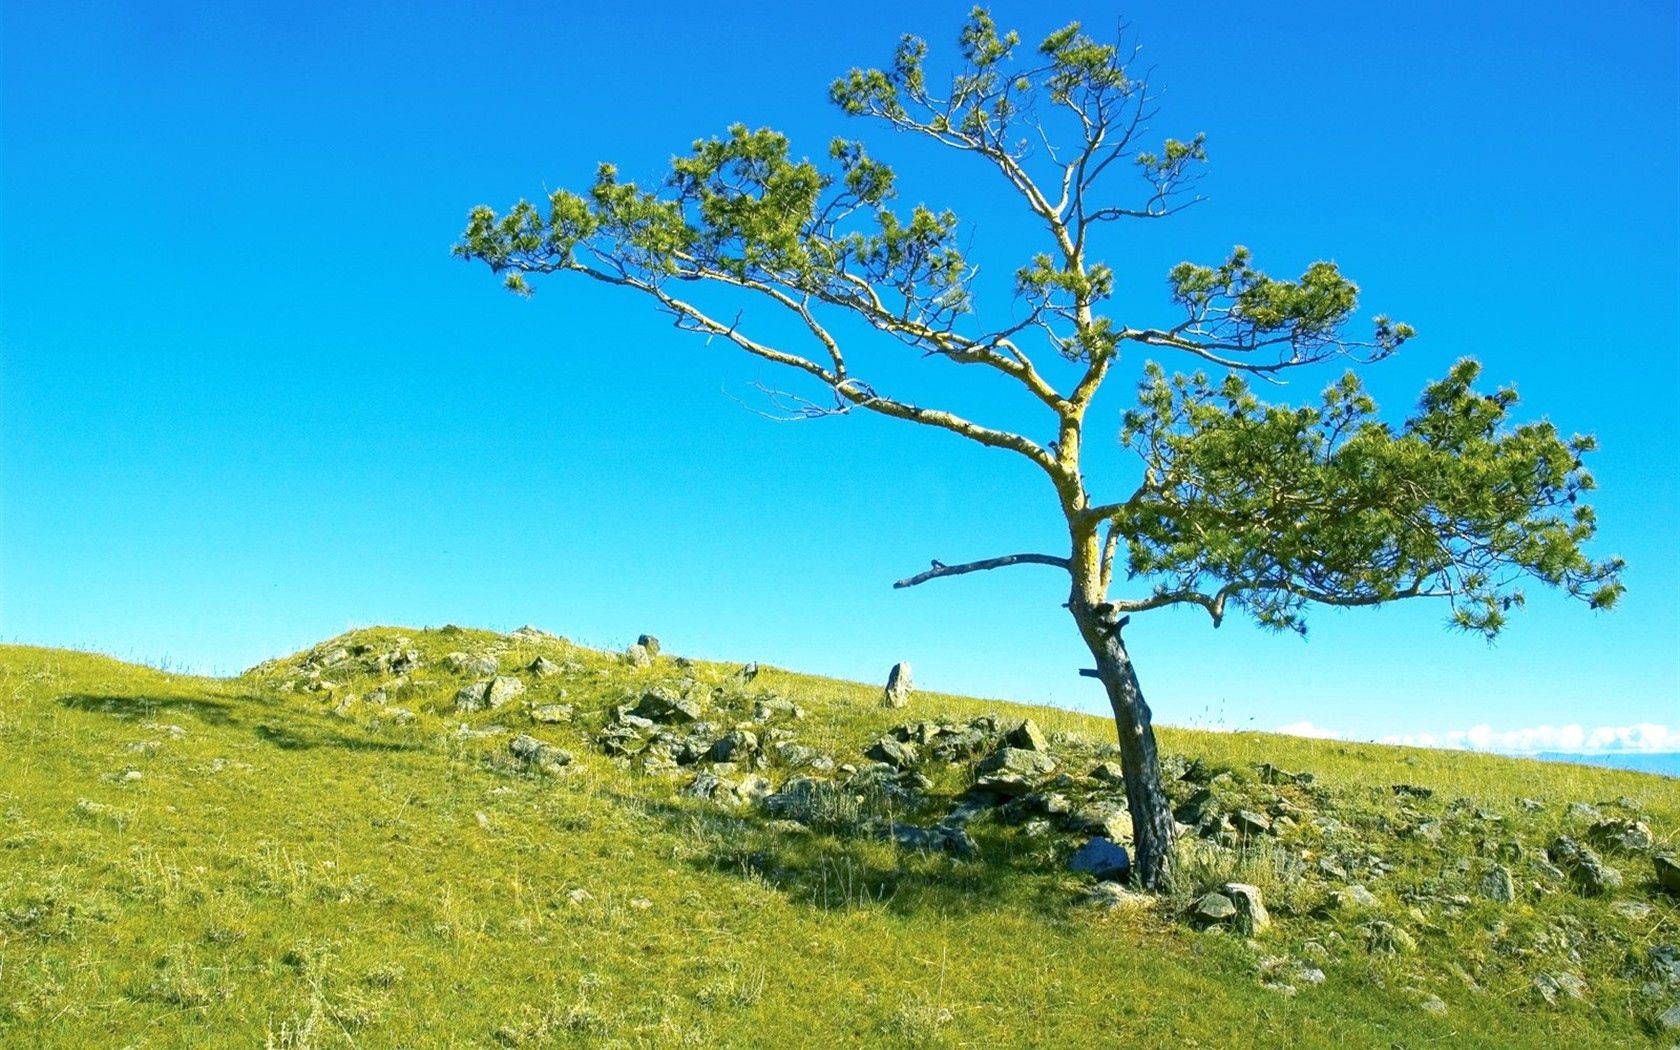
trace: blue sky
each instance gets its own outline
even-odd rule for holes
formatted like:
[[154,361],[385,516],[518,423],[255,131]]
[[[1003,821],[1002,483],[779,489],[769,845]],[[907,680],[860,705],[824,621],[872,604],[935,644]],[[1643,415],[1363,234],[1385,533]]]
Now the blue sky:
[[[1041,480],[1010,457],[883,419],[774,423],[742,406],[773,371],[678,333],[634,297],[569,282],[543,284],[527,303],[447,253],[469,207],[586,183],[600,159],[648,181],[693,140],[736,121],[780,127],[813,156],[837,133],[866,137],[901,170],[902,195],[962,213],[983,270],[1012,271],[1032,230],[982,169],[841,117],[825,100],[832,75],[887,59],[899,31],[916,31],[947,54],[965,6],[862,3],[833,10],[783,4],[606,6],[6,4],[0,23],[0,637],[227,673],[358,624],[537,624],[592,644],[618,645],[651,630],[676,651],[874,680],[906,658],[925,687],[1102,709],[1052,570],[1025,568],[893,592],[889,582],[927,565],[1053,545],[1059,524]],[[1423,382],[1468,353],[1521,390],[1526,413],[1598,435],[1602,552],[1628,558],[1626,605],[1608,617],[1540,592],[1496,647],[1444,631],[1436,604],[1317,614],[1306,642],[1178,611],[1139,618],[1127,634],[1159,721],[1461,740],[1550,726],[1680,725],[1674,337],[1680,228],[1676,11],[1673,4],[1573,5],[1133,3],[1124,10],[1164,91],[1157,135],[1208,133],[1207,204],[1110,242],[1125,316],[1168,320],[1164,273],[1181,258],[1214,263],[1239,242],[1276,274],[1332,257],[1364,287],[1363,313],[1390,312],[1422,335],[1367,376],[1386,408],[1403,413]],[[1033,422],[1014,392],[861,341],[852,351],[884,385],[1015,426]],[[1120,12],[1101,5],[1002,5],[995,12],[1030,40],[1074,17],[1106,29]],[[1121,375],[1093,420],[1092,444],[1107,445],[1130,382]],[[1125,488],[1125,461],[1110,447],[1095,456],[1093,484]],[[1327,371],[1294,381],[1303,396],[1329,379]]]

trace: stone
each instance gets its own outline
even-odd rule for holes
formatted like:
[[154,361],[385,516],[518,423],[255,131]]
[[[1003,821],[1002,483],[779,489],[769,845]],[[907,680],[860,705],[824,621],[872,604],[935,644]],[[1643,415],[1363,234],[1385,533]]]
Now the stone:
[[709,750],[709,757],[714,761],[731,761],[738,762],[750,759],[759,749],[759,740],[754,733],[744,730],[733,730],[716,741]]
[[1659,854],[1654,859],[1655,873],[1657,882],[1662,889],[1671,894],[1680,895],[1680,860],[1669,854]]
[[1509,869],[1501,865],[1495,865],[1482,879],[1479,885],[1479,890],[1483,897],[1502,903],[1514,902],[1516,892],[1515,882]]
[[978,846],[970,835],[963,829],[942,824],[929,828],[894,823],[891,827],[891,837],[903,848],[928,852],[943,852],[963,858],[970,858],[978,855]]
[[1566,836],[1558,838],[1547,852],[1551,861],[1562,869],[1575,883],[1578,890],[1585,895],[1591,896],[1602,895],[1620,887],[1623,881],[1620,871],[1603,863],[1602,859],[1591,849]]
[[1566,817],[1572,821],[1580,821],[1598,823],[1603,821],[1603,815],[1595,806],[1582,802],[1571,802],[1566,809]]
[[1129,852],[1106,837],[1096,837],[1089,840],[1074,853],[1068,863],[1069,870],[1079,873],[1088,873],[1099,881],[1122,881],[1128,876],[1130,868]]
[[492,709],[496,709],[524,693],[527,687],[520,679],[509,676],[496,676],[487,683],[485,695],[485,704]]
[[735,674],[734,677],[743,683],[750,682],[757,677],[760,672],[759,665],[755,662],[749,662],[741,667]]
[[522,641],[532,641],[557,640],[558,636],[529,624],[526,624],[511,632],[508,637]]
[[[986,781],[1010,777],[1030,785],[1048,776],[1055,771],[1056,765],[1053,759],[1043,753],[1005,746],[998,749],[978,764],[977,771],[981,776],[976,785],[988,790],[998,790],[987,786]],[[1001,792],[1007,794],[1021,794],[1025,791],[1006,790]]]
[[659,639],[655,636],[645,633],[640,635],[635,644],[641,646],[647,653],[650,658],[658,656],[661,650],[661,645]]
[[898,769],[907,769],[913,767],[920,760],[916,744],[899,741],[890,736],[883,736],[864,752],[865,757],[886,763]]
[[908,662],[900,662],[891,667],[882,696],[882,706],[893,708],[902,708],[908,705],[913,690],[911,666]]
[[400,675],[409,673],[421,665],[421,654],[417,649],[407,648],[382,654],[375,660],[375,668],[379,673]]
[[1238,913],[1236,906],[1230,898],[1218,892],[1209,892],[1197,900],[1191,910],[1192,918],[1200,925],[1223,924],[1235,918]]
[[1362,884],[1351,884],[1331,895],[1338,906],[1352,910],[1360,911],[1377,909],[1380,903],[1377,897]]
[[1625,899],[1614,901],[1610,904],[1610,908],[1621,917],[1630,921],[1638,921],[1647,918],[1652,912],[1651,906],[1639,901]]
[[1093,779],[1103,783],[1119,785],[1123,783],[1124,778],[1123,767],[1117,762],[1110,761],[1101,763],[1092,769],[1088,776]]
[[654,688],[644,693],[633,709],[634,714],[654,722],[672,724],[692,723],[698,720],[702,713],[701,705],[695,700],[680,696],[664,688]]
[[714,800],[725,794],[733,796],[735,784],[708,772],[701,772],[686,786],[682,789],[682,794],[691,797],[709,800]]
[[1659,1028],[1668,1031],[1675,1031],[1680,1030],[1680,1002],[1676,1004],[1657,1016],[1656,1021]]
[[1543,803],[1538,800],[1524,797],[1518,800],[1519,808],[1526,812],[1535,813],[1543,811],[1545,807]]
[[646,647],[639,644],[632,644],[623,652],[623,658],[626,663],[635,668],[647,668],[653,663],[653,656]]
[[516,758],[525,763],[546,771],[553,771],[572,763],[573,757],[570,753],[521,733],[509,742],[509,749]]
[[1232,822],[1236,829],[1245,836],[1253,836],[1268,833],[1272,830],[1272,821],[1262,814],[1247,810],[1238,810],[1232,816]]
[[1085,904],[1104,910],[1141,910],[1153,906],[1155,899],[1151,894],[1132,891],[1117,882],[1104,881],[1095,883],[1085,889],[1083,896]]
[[1117,842],[1129,841],[1133,838],[1134,830],[1130,813],[1124,806],[1113,803],[1096,803],[1076,810],[1067,819],[1065,826],[1070,831],[1101,836]]
[[545,657],[537,657],[527,668],[532,674],[539,678],[549,677],[563,673],[560,665]]
[[774,790],[772,783],[765,777],[756,774],[744,777],[734,789],[736,797],[741,801],[751,803],[761,802],[772,794]]
[[1041,730],[1031,718],[1024,720],[1006,736],[1005,741],[1008,746],[1028,751],[1047,752],[1051,749],[1049,742]]
[[460,688],[455,695],[454,706],[457,711],[469,712],[481,710],[486,706],[486,700],[490,684],[488,680],[468,684]]
[[1358,927],[1364,936],[1367,950],[1374,954],[1397,954],[1413,951],[1416,947],[1416,941],[1408,931],[1385,920],[1374,920]]
[[469,673],[481,676],[491,676],[497,673],[499,665],[496,657],[488,654],[473,655],[462,652],[451,652],[445,656],[443,661],[445,668],[454,673]]
[[529,711],[532,721],[544,724],[560,724],[572,722],[575,713],[572,705],[555,703],[533,706]]
[[1642,852],[1651,849],[1654,843],[1654,838],[1650,829],[1644,822],[1636,820],[1611,819],[1597,823],[1590,828],[1588,838],[1600,847],[1627,852]]
[[1560,994],[1576,1000],[1584,999],[1587,988],[1584,980],[1575,974],[1564,972],[1542,972],[1534,978],[1531,985],[1540,997],[1549,1004],[1555,1003]]
[[1236,910],[1236,924],[1243,933],[1251,935],[1264,931],[1272,923],[1263,902],[1261,891],[1255,885],[1232,882],[1222,886],[1223,895],[1231,901]]
[[1436,995],[1430,994],[1419,1003],[1420,1009],[1437,1016],[1445,1016],[1448,1012],[1448,1005]]

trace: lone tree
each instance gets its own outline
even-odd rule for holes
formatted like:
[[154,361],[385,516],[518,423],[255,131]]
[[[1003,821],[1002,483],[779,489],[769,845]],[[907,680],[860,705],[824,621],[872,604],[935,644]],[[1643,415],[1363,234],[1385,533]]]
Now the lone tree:
[[[843,110],[972,156],[1032,212],[1045,240],[1014,271],[1015,321],[987,330],[971,307],[976,268],[963,256],[956,215],[921,205],[895,210],[895,173],[856,141],[834,140],[825,165],[792,156],[783,134],[738,125],[675,159],[662,185],[644,190],[603,163],[587,192],[554,191],[543,208],[523,200],[503,214],[475,207],[455,254],[485,262],[521,295],[531,274],[573,273],[644,294],[688,330],[807,376],[825,400],[797,399],[799,414],[824,416],[859,409],[942,430],[1025,459],[1044,475],[1066,523],[1065,548],[934,566],[895,587],[1017,564],[1051,565],[1070,577],[1069,609],[1113,708],[1133,825],[1136,880],[1154,887],[1166,872],[1174,830],[1147,707],[1122,633],[1131,614],[1183,604],[1201,607],[1216,627],[1234,609],[1275,630],[1303,632],[1309,605],[1364,606],[1420,596],[1447,599],[1454,627],[1494,637],[1530,576],[1604,609],[1618,598],[1620,560],[1593,561],[1582,551],[1596,524],[1579,494],[1593,486],[1581,457],[1595,446],[1591,437],[1562,438],[1549,422],[1512,424],[1515,391],[1477,392],[1478,364],[1463,359],[1423,391],[1415,413],[1397,426],[1383,420],[1351,371],[1302,407],[1262,402],[1248,382],[1338,358],[1365,365],[1392,354],[1414,331],[1379,315],[1365,339],[1348,335],[1359,291],[1331,262],[1315,262],[1293,281],[1265,275],[1239,246],[1219,265],[1177,264],[1166,279],[1177,320],[1143,325],[1113,315],[1114,275],[1094,243],[1111,224],[1162,219],[1187,206],[1205,154],[1203,136],[1146,147],[1142,135],[1155,107],[1146,82],[1128,69],[1136,51],[1092,39],[1075,23],[1051,34],[1029,55],[980,8],[960,29],[960,66],[939,92],[925,74],[925,42],[906,35],[887,69],[855,69],[831,84],[830,97]],[[1047,411],[1043,440],[889,395],[854,371],[836,320],[861,322],[925,357],[996,372]],[[1119,436],[1140,461],[1130,494],[1094,498],[1081,468],[1087,413],[1121,355],[1132,348],[1195,359],[1191,375],[1148,364]],[[750,334],[744,305],[760,305],[792,320],[797,342]],[[700,287],[720,288],[731,313],[692,300]],[[1118,562],[1124,595],[1111,596]],[[1132,193],[1114,185],[1130,172]]]

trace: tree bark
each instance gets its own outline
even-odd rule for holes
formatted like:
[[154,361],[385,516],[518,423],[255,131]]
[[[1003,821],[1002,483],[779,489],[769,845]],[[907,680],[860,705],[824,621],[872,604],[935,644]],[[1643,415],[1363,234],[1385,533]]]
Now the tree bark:
[[1120,631],[1124,621],[1115,619],[1109,607],[1089,605],[1076,594],[1068,606],[1095,661],[1109,699],[1117,730],[1126,795],[1134,832],[1133,883],[1149,889],[1159,888],[1165,876],[1174,832],[1174,822],[1163,783],[1150,713]]

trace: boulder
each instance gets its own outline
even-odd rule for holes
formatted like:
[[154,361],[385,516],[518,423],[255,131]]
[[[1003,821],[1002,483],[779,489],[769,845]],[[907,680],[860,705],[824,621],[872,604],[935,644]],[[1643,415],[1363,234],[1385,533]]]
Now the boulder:
[[1093,768],[1088,775],[1092,779],[1103,783],[1119,785],[1123,783],[1123,768],[1118,762],[1108,761],[1100,764]]
[[539,678],[549,677],[563,673],[560,665],[545,657],[537,657],[527,668],[529,672]]
[[538,740],[528,735],[520,734],[512,739],[509,744],[509,749],[516,758],[528,765],[533,766],[546,772],[552,772],[573,762],[573,756],[568,752]]
[[1558,838],[1548,850],[1548,857],[1572,879],[1581,893],[1590,896],[1602,895],[1620,887],[1623,881],[1621,872],[1605,864],[1595,851],[1564,835]]
[[1654,857],[1655,873],[1658,884],[1664,890],[1671,894],[1680,895],[1680,861],[1671,855],[1664,854]]
[[649,667],[653,662],[653,654],[648,651],[646,647],[639,644],[632,644],[626,648],[623,654],[623,660],[632,667],[639,668]]
[[1377,909],[1380,903],[1377,897],[1362,884],[1350,884],[1332,894],[1332,899],[1336,906],[1350,910],[1361,911]]
[[659,639],[653,635],[644,633],[639,636],[635,644],[640,646],[645,649],[649,657],[657,657],[661,650],[661,645]]
[[1069,831],[1102,836],[1117,842],[1129,841],[1133,838],[1134,830],[1130,814],[1126,807],[1117,803],[1099,802],[1076,810],[1067,818],[1065,826]]
[[1237,831],[1246,836],[1254,836],[1270,832],[1272,828],[1272,821],[1262,814],[1249,810],[1243,809],[1235,812],[1232,816],[1232,822]]
[[1130,868],[1129,852],[1106,837],[1096,837],[1091,839],[1071,856],[1068,866],[1071,871],[1090,874],[1099,881],[1122,881],[1128,876]]
[[1046,752],[1050,750],[1049,741],[1033,720],[1028,717],[1004,738],[1008,746],[1029,751]]
[[445,668],[454,673],[469,673],[481,676],[490,676],[496,674],[499,665],[495,656],[487,654],[469,654],[462,652],[451,652],[445,656],[443,661]]
[[975,786],[980,789],[1006,795],[1020,795],[1031,791],[1038,782],[1055,771],[1055,761],[1043,753],[1005,746],[999,749],[980,762],[977,768],[979,775]]
[[1481,894],[1488,899],[1503,903],[1509,903],[1515,900],[1516,889],[1512,874],[1508,868],[1496,865],[1482,879],[1479,886]]
[[1235,918],[1238,914],[1237,907],[1229,897],[1217,892],[1209,892],[1197,900],[1191,908],[1191,916],[1196,923],[1203,926],[1223,924]]
[[963,858],[970,858],[978,855],[978,846],[970,835],[961,828],[941,824],[928,828],[894,823],[891,827],[891,837],[903,848],[928,852],[943,852]]
[[908,769],[917,764],[919,757],[917,746],[912,743],[899,741],[891,736],[884,736],[871,745],[864,753],[865,757],[886,763],[898,769]]
[[555,703],[539,705],[532,707],[529,714],[533,722],[545,724],[559,724],[572,722],[574,715],[574,709],[571,705]]
[[469,684],[460,688],[454,696],[454,706],[457,711],[468,712],[482,710],[486,705],[486,699],[490,685],[490,681],[482,681]]
[[702,713],[701,705],[695,700],[680,696],[665,688],[654,688],[645,692],[632,710],[633,714],[654,722],[672,724],[685,724],[697,721]]
[[1251,935],[1264,931],[1270,924],[1269,915],[1264,905],[1261,891],[1255,885],[1234,882],[1225,884],[1222,888],[1222,894],[1231,901],[1236,910],[1236,925],[1245,933]]
[[1643,852],[1652,848],[1654,840],[1651,830],[1644,822],[1636,820],[1610,819],[1594,824],[1588,832],[1589,839],[1600,847],[1625,852]]
[[496,676],[486,683],[485,704],[492,709],[498,708],[524,693],[527,688],[520,679],[509,676]]
[[744,730],[733,730],[716,741],[711,747],[708,754],[712,761],[728,761],[739,762],[748,760],[759,751],[759,741],[754,733]]
[[913,690],[911,667],[908,662],[900,662],[891,667],[882,696],[882,706],[893,708],[901,708],[907,706]]

